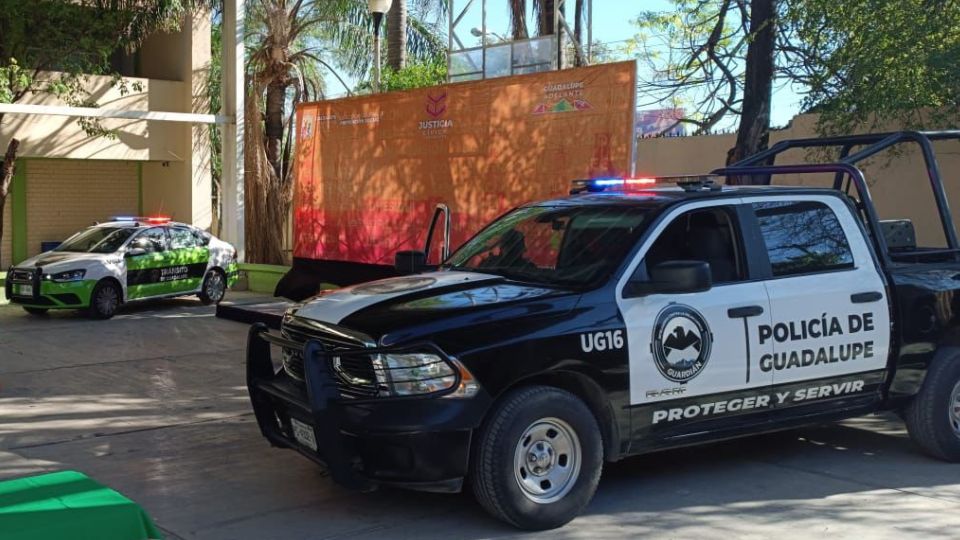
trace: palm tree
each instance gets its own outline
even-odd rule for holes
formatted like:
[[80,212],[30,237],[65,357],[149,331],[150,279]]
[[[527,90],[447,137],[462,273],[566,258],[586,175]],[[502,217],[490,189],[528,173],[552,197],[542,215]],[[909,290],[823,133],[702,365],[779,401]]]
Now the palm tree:
[[[534,15],[537,21],[537,36],[544,36],[556,34],[558,29],[554,28],[554,22],[553,13],[558,0],[532,0]],[[511,33],[514,40],[527,39],[529,35],[526,22],[527,0],[508,0],[510,15]],[[574,0],[573,27],[574,39],[582,48],[583,28],[585,8],[585,0]],[[577,50],[575,61],[575,65],[584,65],[586,61]]]
[[399,70],[405,67],[406,61],[407,35],[407,22],[408,8],[406,0],[394,0],[391,8],[387,16],[387,66],[394,70]]

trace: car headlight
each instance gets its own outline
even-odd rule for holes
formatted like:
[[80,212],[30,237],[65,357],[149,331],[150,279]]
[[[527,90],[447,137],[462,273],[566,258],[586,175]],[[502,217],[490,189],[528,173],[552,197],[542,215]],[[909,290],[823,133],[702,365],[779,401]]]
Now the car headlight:
[[450,390],[457,382],[457,373],[455,369],[460,372],[460,384],[454,391],[444,396],[457,397],[471,397],[479,391],[479,386],[468,370],[457,362],[448,363],[435,354],[425,353],[403,353],[401,354],[380,354],[373,357],[374,369],[381,391],[390,396],[406,396],[435,393]]
[[48,279],[55,282],[73,282],[82,280],[85,275],[85,270],[75,270],[62,272],[46,276]]

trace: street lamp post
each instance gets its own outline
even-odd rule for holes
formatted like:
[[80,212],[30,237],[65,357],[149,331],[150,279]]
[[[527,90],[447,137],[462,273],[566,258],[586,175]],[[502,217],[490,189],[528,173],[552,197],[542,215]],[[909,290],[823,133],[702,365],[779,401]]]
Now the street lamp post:
[[374,44],[374,74],[373,89],[377,94],[380,90],[381,69],[380,62],[380,29],[384,14],[388,12],[392,4],[392,0],[368,0],[368,8],[373,20]]

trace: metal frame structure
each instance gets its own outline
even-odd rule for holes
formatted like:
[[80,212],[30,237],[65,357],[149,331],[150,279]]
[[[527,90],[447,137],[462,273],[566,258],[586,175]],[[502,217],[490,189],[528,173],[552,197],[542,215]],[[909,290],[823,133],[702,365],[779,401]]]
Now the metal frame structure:
[[[550,40],[555,45],[556,57],[552,60],[551,69],[564,69],[563,61],[564,51],[562,46],[564,34],[573,43],[578,55],[589,65],[592,61],[592,32],[593,0],[587,0],[585,8],[586,27],[587,31],[585,50],[575,39],[574,33],[563,14],[566,0],[558,0],[554,3],[553,22],[554,34],[520,40],[510,40],[500,43],[490,43],[488,39],[489,33],[487,27],[487,0],[466,0],[462,8],[458,10],[458,0],[450,0],[448,11],[448,56],[447,60],[448,82],[452,80],[453,57],[458,53],[468,53],[472,51],[480,51],[481,58],[479,66],[472,62],[474,70],[453,76],[462,80],[487,79],[487,54],[490,49],[510,47],[510,74],[527,73],[526,69],[544,65],[543,62],[515,65],[514,61],[517,45]],[[466,46],[457,31],[469,11],[479,1],[481,16],[480,36],[481,44],[475,47]]]
[[243,76],[244,56],[243,36],[244,32],[244,0],[224,0],[223,11],[222,71],[223,115],[200,114],[166,111],[137,111],[103,108],[38,105],[32,104],[0,104],[0,113],[20,115],[61,116],[84,118],[124,119],[201,124],[215,124],[221,126],[223,131],[222,180],[223,222],[221,236],[237,248],[239,258],[243,260],[244,248],[244,206],[243,133],[244,111],[243,106],[244,84]]
[[[896,145],[906,143],[917,143],[922,153],[947,244],[947,249],[920,251],[916,255],[951,255],[956,260],[960,260],[960,246],[932,141],[960,140],[960,130],[942,131],[910,131],[817,138],[784,140],[761,152],[726,167],[714,170],[711,174],[723,176],[766,176],[769,185],[771,175],[790,174],[834,173],[834,189],[848,192],[851,180],[859,195],[858,207],[863,211],[879,254],[887,263],[891,262],[891,256],[880,228],[880,221],[863,173],[856,164]],[[838,160],[832,163],[775,165],[777,156],[791,149],[806,149],[811,148],[840,148]],[[854,153],[850,152],[858,147],[865,147]],[[842,185],[847,177],[847,186]]]

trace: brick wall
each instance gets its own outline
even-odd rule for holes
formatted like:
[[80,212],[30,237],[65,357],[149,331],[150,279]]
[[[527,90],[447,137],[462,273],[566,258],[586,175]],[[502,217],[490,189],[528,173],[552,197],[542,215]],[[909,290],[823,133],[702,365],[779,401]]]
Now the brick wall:
[[27,199],[27,252],[29,257],[39,252],[41,241],[62,241],[79,230],[97,221],[104,221],[115,215],[137,215],[139,199],[137,163],[133,162],[97,160],[54,160],[30,159],[26,167]]

